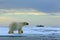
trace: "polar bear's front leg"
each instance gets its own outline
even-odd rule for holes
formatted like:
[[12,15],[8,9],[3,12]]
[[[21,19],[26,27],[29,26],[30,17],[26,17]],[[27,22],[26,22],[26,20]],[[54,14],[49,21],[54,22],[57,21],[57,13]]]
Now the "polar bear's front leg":
[[22,34],[23,32],[24,31],[20,28],[19,30],[18,28],[18,34]]

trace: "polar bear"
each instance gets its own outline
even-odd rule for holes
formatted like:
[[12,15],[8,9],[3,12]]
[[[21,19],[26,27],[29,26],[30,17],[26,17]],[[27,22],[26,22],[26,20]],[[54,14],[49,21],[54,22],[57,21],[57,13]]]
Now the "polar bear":
[[22,27],[26,25],[30,25],[29,24],[28,22],[11,22],[13,23],[9,24],[9,29],[8,34],[13,34],[15,32],[13,31],[17,29],[18,30],[18,34],[24,33],[23,32]]

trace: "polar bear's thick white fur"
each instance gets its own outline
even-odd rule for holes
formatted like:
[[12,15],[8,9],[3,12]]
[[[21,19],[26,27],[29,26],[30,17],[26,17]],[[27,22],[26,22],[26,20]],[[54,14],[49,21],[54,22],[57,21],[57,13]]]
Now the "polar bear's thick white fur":
[[13,23],[9,24],[9,29],[8,34],[13,34],[15,32],[13,31],[17,29],[18,30],[18,34],[24,33],[23,32],[22,27],[26,25],[29,25],[29,23],[25,22],[11,22]]

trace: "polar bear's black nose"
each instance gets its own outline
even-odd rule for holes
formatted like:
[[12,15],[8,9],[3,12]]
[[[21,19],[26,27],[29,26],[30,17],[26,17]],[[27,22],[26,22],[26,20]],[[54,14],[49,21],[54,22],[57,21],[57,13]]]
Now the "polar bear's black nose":
[[29,25],[29,23],[26,23],[26,25]]

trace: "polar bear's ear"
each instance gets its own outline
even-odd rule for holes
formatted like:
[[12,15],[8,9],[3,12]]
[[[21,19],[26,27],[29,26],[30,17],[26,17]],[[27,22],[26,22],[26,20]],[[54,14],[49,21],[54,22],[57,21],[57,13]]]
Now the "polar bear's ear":
[[29,25],[29,23],[25,22],[22,23],[25,25]]

